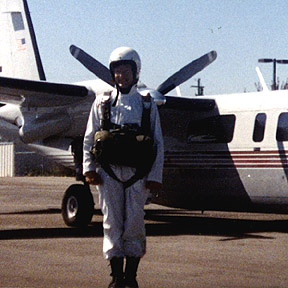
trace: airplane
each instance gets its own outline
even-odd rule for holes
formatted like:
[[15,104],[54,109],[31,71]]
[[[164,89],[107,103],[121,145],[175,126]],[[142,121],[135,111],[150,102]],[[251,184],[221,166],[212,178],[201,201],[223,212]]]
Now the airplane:
[[[285,90],[269,91],[259,69],[257,71],[264,91],[259,92],[190,97],[171,96],[165,95],[213,62],[217,55],[214,50],[190,63],[175,73],[155,89],[149,89],[143,84],[141,88],[143,93],[149,92],[158,105],[164,140],[165,153],[162,191],[152,197],[152,202],[167,206],[203,211],[208,210],[288,213],[288,158],[287,154],[288,128],[288,96]],[[28,6],[27,0],[1,0],[0,5],[0,46],[0,136],[15,143],[25,143],[28,149],[42,154],[50,159],[72,169],[78,169],[82,151],[82,141],[90,109],[95,97],[105,91],[114,89],[109,70],[105,66],[78,47],[72,45],[69,50],[75,58],[100,79],[71,84],[47,83]],[[91,221],[94,209],[94,201],[89,185],[79,176],[81,183],[73,184],[65,191],[62,202],[62,214],[64,222],[69,226],[87,226]]]

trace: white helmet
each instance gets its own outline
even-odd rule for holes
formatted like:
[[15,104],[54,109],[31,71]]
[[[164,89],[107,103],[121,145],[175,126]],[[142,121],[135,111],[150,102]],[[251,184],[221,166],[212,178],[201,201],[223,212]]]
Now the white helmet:
[[119,47],[114,50],[111,54],[109,59],[109,63],[110,71],[113,72],[113,68],[124,63],[131,64],[133,71],[135,79],[134,80],[136,83],[139,79],[139,76],[141,68],[141,61],[139,55],[134,49],[127,47]]

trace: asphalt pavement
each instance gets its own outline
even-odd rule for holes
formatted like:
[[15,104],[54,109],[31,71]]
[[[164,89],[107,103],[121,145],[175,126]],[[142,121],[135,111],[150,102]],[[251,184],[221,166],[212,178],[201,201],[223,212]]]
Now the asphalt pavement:
[[[288,287],[288,215],[274,214],[231,213],[230,212],[192,211],[170,208],[152,204],[146,207],[147,253],[141,261],[138,274],[139,288],[244,287]],[[91,225],[83,230],[69,228],[63,222],[60,209],[63,195],[68,186],[76,183],[72,177],[16,177],[14,178],[0,178],[0,288],[46,287],[73,288],[107,287],[110,280],[110,268],[102,253],[102,216],[97,204]],[[93,188],[94,197],[97,203],[97,190]]]

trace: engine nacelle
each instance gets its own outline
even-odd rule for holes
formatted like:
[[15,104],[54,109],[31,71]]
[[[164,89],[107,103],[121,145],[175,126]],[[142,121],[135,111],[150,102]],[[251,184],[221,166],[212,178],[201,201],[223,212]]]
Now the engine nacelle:
[[59,114],[49,113],[47,114],[43,114],[39,116],[35,117],[24,116],[23,123],[22,127],[20,128],[19,133],[21,140],[25,143],[32,143],[39,140],[42,140],[48,137],[60,134],[71,127],[71,120],[68,114],[63,113]]

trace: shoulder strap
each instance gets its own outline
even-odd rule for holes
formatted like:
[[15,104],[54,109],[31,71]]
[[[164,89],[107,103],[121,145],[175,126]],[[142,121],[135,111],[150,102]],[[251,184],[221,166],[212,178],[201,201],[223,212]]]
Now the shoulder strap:
[[151,124],[150,121],[151,103],[151,97],[149,93],[147,96],[142,96],[143,104],[143,110],[141,124],[141,130],[144,135],[150,135],[150,128]]

